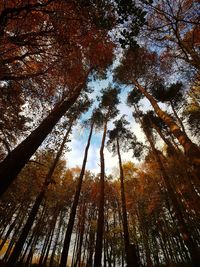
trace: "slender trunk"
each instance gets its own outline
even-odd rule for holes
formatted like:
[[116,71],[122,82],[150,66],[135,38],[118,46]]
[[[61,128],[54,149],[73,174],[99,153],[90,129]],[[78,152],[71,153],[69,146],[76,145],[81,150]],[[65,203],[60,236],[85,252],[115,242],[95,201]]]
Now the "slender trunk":
[[17,261],[20,254],[22,250],[27,237],[30,230],[32,226],[38,211],[42,201],[44,197],[45,192],[43,191],[42,190],[36,199],[31,211],[29,215],[28,219],[26,223],[16,244],[6,265],[8,267],[14,266]]
[[[34,228],[34,230],[32,232],[31,237],[30,237],[22,256],[20,260],[19,265],[21,266],[23,262],[30,247],[32,247],[32,245],[35,241],[36,238],[38,241],[39,236],[39,232],[41,228],[42,226],[43,228],[43,222],[46,215],[46,208],[45,204],[43,204],[43,208],[41,212],[41,215],[37,224]],[[27,257],[28,259],[28,256]]]
[[126,205],[126,201],[124,183],[124,174],[122,166],[121,153],[120,155],[119,141],[117,137],[117,151],[119,163],[120,175],[121,200],[122,208],[122,217],[124,236],[124,241],[126,257],[127,267],[138,266],[136,253],[133,243],[131,246],[130,242],[128,226],[127,212]]
[[45,179],[44,185],[42,190],[37,197],[31,211],[27,221],[16,244],[7,264],[7,266],[11,266],[15,264],[16,263],[21,252],[23,248],[23,246],[25,242],[30,230],[32,227],[37,214],[47,189],[49,185],[52,181],[52,176],[63,151],[65,143],[70,132],[71,131],[72,123],[71,123],[64,137],[61,145],[60,148],[57,153],[56,157],[51,166],[47,175]]
[[3,260],[6,262],[8,259],[15,244],[18,236],[20,234],[17,234],[21,231],[21,227],[23,223],[26,218],[26,215],[24,211],[21,218],[19,218],[18,224],[17,222],[17,226],[14,230],[11,238],[9,238],[10,240],[9,245],[7,249],[5,254],[4,255]]
[[97,267],[101,267],[102,253],[103,241],[104,221],[104,189],[105,171],[104,152],[105,141],[106,137],[107,129],[107,120],[104,125],[104,130],[101,144],[100,153],[100,162],[101,166],[100,181],[99,200],[98,211],[97,230],[97,233],[95,249],[94,266]]
[[151,227],[145,227],[148,225],[145,214],[144,213],[142,208],[138,208],[137,211],[137,215],[139,223],[139,225],[143,242],[144,246],[145,254],[144,253],[146,260],[146,266],[148,267],[152,267],[153,265],[151,258],[150,242],[149,228]]
[[4,193],[31,157],[49,134],[60,119],[66,112],[75,102],[80,94],[81,91],[84,85],[84,82],[81,82],[75,89],[74,93],[66,100],[57,105],[35,130],[5,158],[3,162],[0,163],[0,181],[1,185],[0,190],[0,197]]
[[52,241],[54,233],[55,225],[52,227],[54,227],[51,232],[51,236],[49,242],[45,255],[44,259],[43,257],[42,265],[40,266],[45,266],[43,267],[47,266],[47,261],[49,256],[49,252],[52,244]]
[[56,237],[54,243],[54,244],[50,258],[49,267],[53,267],[54,263],[54,256],[55,258],[56,249],[58,244],[60,233],[60,232],[62,225],[63,218],[62,211],[60,213],[59,220],[56,232]]
[[75,241],[74,243],[73,252],[71,263],[71,267],[73,267],[76,260],[77,248],[79,240],[79,228],[78,230],[79,226],[77,225]]
[[173,188],[171,185],[169,177],[166,172],[163,164],[160,158],[160,156],[155,146],[151,136],[148,133],[143,125],[138,113],[138,110],[135,105],[135,110],[138,115],[138,119],[140,120],[141,125],[148,140],[155,157],[164,181],[171,200],[172,202],[173,208],[177,219],[180,232],[187,248],[190,253],[191,259],[194,267],[198,267],[199,265],[200,259],[200,255],[199,250],[197,245],[193,240],[191,236],[187,226],[184,220],[184,218],[181,210],[179,206],[179,203]]
[[166,124],[169,128],[172,134],[177,138],[179,142],[183,147],[186,155],[191,161],[194,165],[195,166],[197,166],[197,170],[200,170],[200,150],[197,145],[192,142],[188,137],[180,128],[168,114],[160,108],[155,99],[146,91],[144,87],[139,84],[136,80],[132,80],[135,85],[141,92],[150,102],[154,109],[156,113]]
[[32,243],[27,256],[26,260],[24,264],[26,266],[30,266],[30,264],[32,261],[33,255],[36,247],[37,241],[38,243],[38,238],[40,237],[36,236],[35,236]]
[[71,237],[75,219],[76,213],[77,208],[79,200],[81,189],[87,161],[88,152],[90,145],[92,135],[94,124],[95,123],[92,123],[88,139],[87,145],[85,151],[82,167],[81,172],[79,177],[77,186],[74,198],[73,204],[71,209],[70,216],[65,237],[62,253],[61,258],[60,267],[65,267],[67,262],[68,254],[70,243]]
[[81,220],[80,225],[80,238],[78,250],[77,257],[77,265],[75,266],[81,267],[82,262],[83,264],[81,256],[82,254],[82,250],[83,242],[85,227],[85,217],[86,207],[84,203],[82,209],[80,216],[81,217],[80,220]]
[[6,242],[9,236],[16,225],[16,224],[18,220],[21,215],[21,209],[16,215],[16,217],[9,227],[8,230],[5,235],[2,239],[2,241],[0,245],[0,252],[1,250],[4,246],[4,245]]
[[[86,267],[93,267],[93,258],[94,248],[95,234],[92,226],[90,224],[89,231],[88,250],[87,254],[88,254]],[[96,210],[93,206],[92,204],[90,208],[89,219],[88,217],[89,221],[90,221],[94,220],[96,217]]]
[[22,266],[26,255],[28,251],[29,248],[32,247],[33,242],[34,242],[35,237],[34,234],[36,233],[33,232],[28,242],[24,252],[23,253],[23,254],[18,264],[20,266]]

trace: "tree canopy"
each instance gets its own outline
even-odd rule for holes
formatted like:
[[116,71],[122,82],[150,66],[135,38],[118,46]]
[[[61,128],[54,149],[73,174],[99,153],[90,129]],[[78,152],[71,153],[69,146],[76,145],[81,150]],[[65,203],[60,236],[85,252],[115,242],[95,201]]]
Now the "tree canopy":
[[0,5],[0,207],[0,267],[34,266],[43,267],[171,267],[198,267],[200,262],[200,124],[200,40],[199,1],[195,0],[147,0],[1,0]]

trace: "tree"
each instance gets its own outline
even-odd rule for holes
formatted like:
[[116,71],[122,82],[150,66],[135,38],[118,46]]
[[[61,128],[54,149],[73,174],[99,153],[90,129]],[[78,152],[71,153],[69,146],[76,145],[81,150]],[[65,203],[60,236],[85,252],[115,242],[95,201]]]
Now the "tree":
[[149,125],[150,122],[148,116],[146,117],[144,116],[141,120],[140,115],[140,113],[137,107],[135,105],[135,111],[143,129],[148,141],[149,142],[154,155],[159,167],[162,177],[164,181],[171,200],[172,202],[173,208],[177,218],[178,222],[179,229],[183,239],[190,253],[192,263],[194,266],[198,266],[199,258],[199,249],[196,243],[195,243],[185,222],[184,217],[182,212],[176,195],[170,182],[170,179],[167,173],[158,150],[155,147],[151,131]]
[[156,99],[157,101],[169,104],[173,112],[173,114],[177,122],[177,123],[183,132],[186,134],[186,131],[181,118],[179,116],[177,110],[178,110],[182,107],[184,103],[184,99],[183,84],[179,82],[172,84],[169,85],[171,86],[166,86],[162,80],[158,81],[160,80],[158,78],[157,82],[155,78],[155,82],[150,89],[152,94]]
[[121,117],[121,119],[117,121],[114,122],[115,127],[113,130],[109,131],[109,139],[108,144],[113,146],[112,147],[112,151],[118,154],[119,165],[120,173],[121,193],[122,213],[123,222],[124,240],[126,256],[127,267],[135,266],[139,266],[135,249],[135,246],[130,243],[130,239],[129,234],[127,213],[126,200],[124,184],[124,178],[125,180],[124,174],[121,157],[121,153],[120,150],[124,149],[128,150],[129,147],[130,149],[130,143],[132,147],[133,146],[136,146],[136,137],[131,133],[129,129],[127,129],[128,122],[126,121],[124,117]]
[[148,11],[147,22],[147,33],[152,41],[166,52],[170,54],[171,58],[176,58],[184,60],[192,66],[199,70],[200,66],[200,59],[198,51],[199,39],[199,29],[198,6],[198,2],[194,0],[190,1],[186,0],[180,2],[176,1],[172,3],[166,0],[161,3],[158,1],[143,1]]
[[[2,194],[13,180],[46,137],[51,131],[55,125],[65,113],[76,101],[80,94],[81,90],[85,87],[90,70],[103,70],[111,63],[112,59],[113,46],[107,34],[107,30],[97,27],[92,20],[87,6],[85,12],[86,18],[85,18],[91,27],[89,32],[87,32],[83,39],[74,39],[77,43],[73,47],[71,55],[73,64],[64,63],[72,66],[68,73],[71,78],[62,80],[64,83],[61,84],[56,82],[55,89],[59,87],[58,85],[67,89],[67,91],[64,91],[62,99],[57,104],[53,110],[29,136],[11,152],[9,154],[1,164],[0,169],[0,179],[2,184],[1,193]],[[78,25],[76,23],[76,31],[85,26],[77,19]],[[96,48],[98,52],[98,59],[94,53]],[[79,13],[76,9],[80,17],[83,12],[79,10]],[[69,23],[65,23],[60,25],[64,27]],[[84,50],[84,44],[88,48]],[[63,68],[64,64],[61,64],[60,68]],[[65,54],[62,49],[61,55]],[[62,11],[63,16],[65,16],[63,9]],[[92,31],[96,34],[91,35]],[[61,34],[61,28],[58,32]],[[59,71],[59,80],[60,78],[60,69]],[[77,80],[77,72],[79,77]],[[72,8],[75,8],[74,4]],[[101,45],[99,44],[101,39]],[[60,64],[63,61],[59,61]],[[12,171],[10,170],[12,165]]]
[[76,212],[79,201],[83,179],[85,174],[85,170],[87,161],[88,152],[90,145],[92,135],[94,126],[95,126],[95,121],[98,120],[101,115],[100,111],[97,108],[93,113],[88,123],[90,126],[90,132],[88,138],[87,144],[85,150],[84,157],[80,174],[77,182],[76,191],[74,197],[73,203],[71,208],[69,220],[67,227],[61,256],[60,267],[65,267],[67,263],[68,254],[70,243],[73,228],[76,214]]
[[38,195],[32,208],[26,223],[17,242],[11,255],[7,264],[9,266],[10,266],[14,265],[17,261],[27,237],[30,230],[33,225],[35,219],[41,204],[44,198],[46,191],[47,191],[50,184],[53,183],[53,175],[59,161],[63,152],[65,145],[71,131],[74,121],[75,120],[81,115],[81,112],[87,111],[88,108],[90,104],[89,100],[85,102],[83,100],[83,103],[76,104],[76,108],[72,109],[73,113],[73,117],[69,120],[69,127],[65,134],[54,160],[53,161],[45,178],[45,180],[41,190]]
[[[188,136],[184,133],[173,119],[166,111],[162,110],[153,96],[149,93],[148,89],[148,85],[150,85],[154,77],[158,62],[158,58],[156,54],[147,51],[143,48],[139,48],[134,50],[132,49],[127,50],[120,64],[115,71],[115,75],[118,82],[136,86],[135,87],[134,90],[139,90],[141,94],[147,98],[151,104],[157,116],[161,118],[165,123],[168,127],[170,132],[175,136],[184,149],[185,155],[190,159],[192,163],[195,167],[198,174],[199,167],[199,163],[200,151],[197,145],[190,140]],[[140,62],[140,64],[137,63]]]
[[100,100],[100,104],[99,106],[102,111],[103,115],[103,133],[100,150],[100,175],[99,190],[99,194],[98,199],[99,197],[98,210],[97,230],[97,234],[95,247],[95,251],[94,266],[101,267],[102,252],[103,242],[104,220],[104,192],[105,172],[104,151],[105,142],[107,131],[107,127],[108,121],[116,116],[118,112],[116,106],[119,102],[118,96],[119,92],[119,89],[109,87],[111,88],[106,89],[102,91],[102,96]]
[[[116,1],[116,5],[108,1],[103,1],[99,5],[95,0],[88,3],[76,1],[68,2],[64,1],[46,0],[48,1],[26,2],[20,2],[15,8],[10,0],[6,5],[0,5],[1,13],[0,18],[2,22],[1,29],[1,34],[4,41],[6,58],[4,64],[6,66],[1,79],[6,86],[11,81],[14,87],[15,82],[22,81],[19,89],[35,87],[30,92],[29,97],[34,90],[44,86],[44,94],[54,96],[59,92],[62,97],[53,110],[29,136],[5,158],[0,167],[0,178],[3,184],[1,194],[2,194],[27,162],[66,111],[74,104],[80,94],[81,90],[85,87],[88,76],[91,71],[103,72],[106,67],[112,63],[114,45],[108,35],[109,30],[119,24],[119,19],[122,26],[127,20],[132,18],[132,22],[127,29],[128,37],[124,36],[124,40],[131,36],[131,40],[138,34],[139,28],[144,22],[145,13],[131,1],[129,4],[132,10],[127,10],[124,5],[124,2]],[[19,35],[15,36],[16,30],[21,23],[24,27],[19,33]],[[15,67],[15,61],[19,62],[21,69]],[[133,23],[137,24],[137,29],[134,33]],[[10,48],[14,44],[13,52],[9,55]],[[7,32],[13,33],[11,37],[7,38]],[[34,19],[36,14],[39,19]],[[30,29],[34,24],[34,30]],[[8,68],[6,64],[12,64]],[[77,72],[80,77],[77,79]],[[39,96],[41,96],[41,91],[40,89]],[[51,54],[51,62],[49,59]]]
[[71,130],[71,126],[70,126],[65,135],[59,150],[54,160],[51,165],[47,175],[46,175],[44,183],[40,192],[35,200],[35,202],[33,206],[26,222],[23,228],[20,236],[18,240],[15,245],[14,249],[11,254],[7,263],[7,267],[15,265],[23,248],[25,242],[30,230],[33,225],[35,219],[39,209],[49,185],[53,182],[52,177],[63,150],[64,148],[65,143]]

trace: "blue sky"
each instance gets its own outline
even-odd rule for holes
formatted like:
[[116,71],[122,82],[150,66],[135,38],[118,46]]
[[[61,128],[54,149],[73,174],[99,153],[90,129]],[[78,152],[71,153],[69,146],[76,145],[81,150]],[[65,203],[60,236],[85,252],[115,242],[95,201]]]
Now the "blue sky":
[[[88,137],[89,133],[89,129],[84,128],[79,125],[74,127],[71,137],[71,142],[69,143],[69,147],[71,151],[66,153],[65,157],[67,161],[67,166],[70,167],[81,166],[83,160],[84,152]],[[99,173],[100,167],[99,151],[101,142],[102,135],[102,131],[94,132],[93,137],[92,135],[91,145],[89,150],[87,164],[86,168],[96,173]],[[138,124],[136,124],[132,116],[132,109],[126,105],[126,99],[129,89],[124,87],[121,92],[120,97],[121,102],[118,107],[120,111],[120,118],[123,114],[127,114],[127,118],[130,122],[130,127],[140,141],[144,141],[144,136]],[[98,94],[99,96],[101,89],[106,88],[112,81],[112,77],[110,74],[107,79],[99,81],[93,81],[88,85],[94,88],[94,92],[89,96],[94,100]],[[114,157],[105,146],[104,156],[105,154],[105,162],[106,174],[112,173],[114,168],[118,167],[118,160],[116,156]],[[132,151],[126,153],[122,153],[122,157],[123,161],[131,160],[137,162],[132,156]],[[148,101],[143,101],[143,105],[147,108],[151,107]],[[112,121],[108,125],[108,129],[112,129]],[[91,111],[84,115],[83,116],[84,120],[91,112]]]

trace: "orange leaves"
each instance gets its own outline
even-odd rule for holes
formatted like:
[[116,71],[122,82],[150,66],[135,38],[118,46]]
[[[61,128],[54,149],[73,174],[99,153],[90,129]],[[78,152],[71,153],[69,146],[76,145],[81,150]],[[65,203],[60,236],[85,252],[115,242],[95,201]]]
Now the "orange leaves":
[[185,44],[192,48],[196,46],[197,47],[199,47],[200,45],[200,27],[196,27],[192,29],[185,34],[183,41]]
[[[87,5],[74,1],[61,1],[63,0],[53,1],[6,1],[6,4],[1,6],[2,12],[6,13],[6,22],[3,26],[2,42],[0,45],[0,51],[3,55],[2,59],[3,63],[1,66],[2,70],[0,79],[4,81],[17,80],[22,84],[22,88],[26,82],[31,80],[31,86],[28,87],[33,97],[33,92],[37,92],[39,88],[44,91],[43,96],[53,95],[58,88],[69,88],[70,92],[76,85],[78,80],[77,77],[82,76],[84,72],[94,68],[102,70],[112,63],[113,51],[113,45],[107,34],[107,30],[98,28],[93,19],[93,13]],[[90,6],[95,9],[93,5]]]

